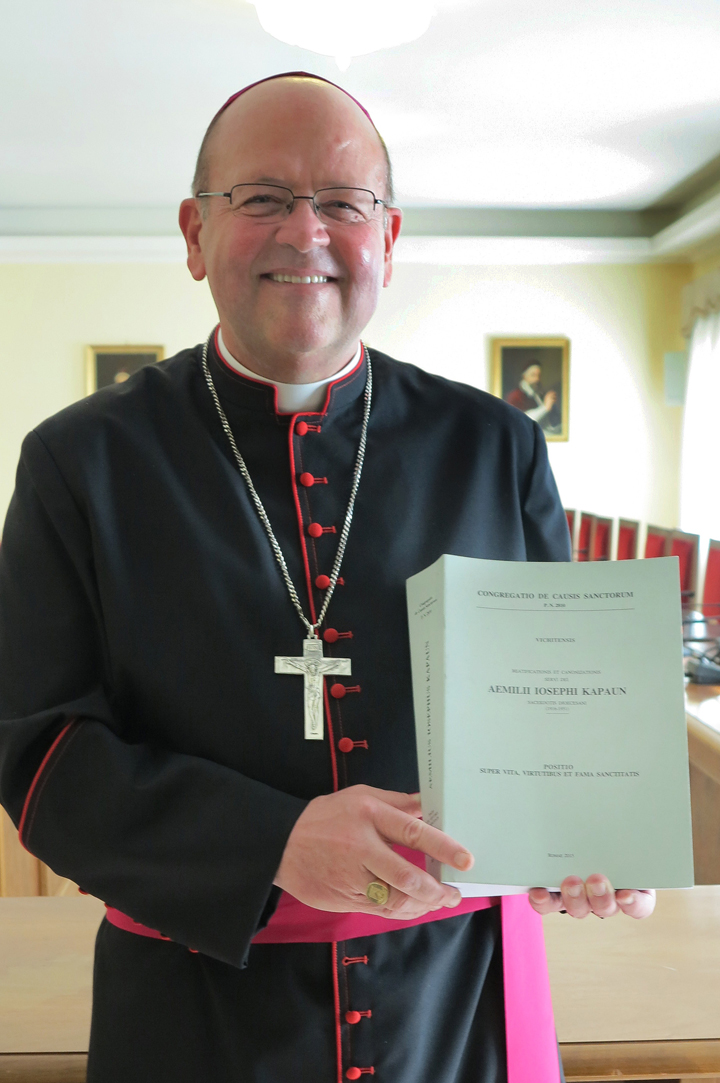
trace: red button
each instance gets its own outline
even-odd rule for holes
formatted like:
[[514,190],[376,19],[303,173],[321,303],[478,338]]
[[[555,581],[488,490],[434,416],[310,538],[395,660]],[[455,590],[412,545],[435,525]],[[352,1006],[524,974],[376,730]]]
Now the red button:
[[333,628],[329,628],[324,631],[323,636],[324,641],[330,644],[337,642],[339,638],[339,634],[337,630]]
[[315,582],[315,586],[319,589],[323,590],[328,588],[331,582],[330,578],[326,575],[321,574],[316,577]]
[[308,426],[306,422],[301,421],[295,426],[295,431],[298,436],[305,436],[308,431]]
[[348,1011],[345,1015],[345,1019],[347,1023],[352,1024],[356,1024],[360,1022],[361,1018],[360,1012],[356,1011]]
[[336,683],[331,686],[330,692],[332,697],[336,699],[341,699],[345,697],[346,693],[346,686],[340,683]]
[[314,477],[311,473],[303,472],[299,478],[300,484],[306,487],[312,487],[314,484]]
[[360,1078],[362,1073],[360,1069],[356,1067],[352,1067],[347,1070],[346,1074],[346,1078],[350,1080],[356,1080]]
[[339,740],[338,745],[339,750],[344,753],[348,753],[353,751],[354,746],[354,742],[349,737],[344,737]]
[[323,533],[323,529],[321,525],[317,523],[310,523],[307,529],[307,533],[314,538],[319,538]]

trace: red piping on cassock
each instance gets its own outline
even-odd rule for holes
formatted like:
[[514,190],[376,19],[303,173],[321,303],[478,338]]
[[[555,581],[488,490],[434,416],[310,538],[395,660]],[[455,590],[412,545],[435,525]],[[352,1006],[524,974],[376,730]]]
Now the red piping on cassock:
[[55,751],[69,730],[78,719],[72,718],[62,729],[50,746],[42,760],[39,767],[34,776],[27,793],[22,812],[18,829],[19,840],[23,848],[27,849],[23,839],[23,835],[26,819],[29,809],[30,803],[38,783],[43,773]]

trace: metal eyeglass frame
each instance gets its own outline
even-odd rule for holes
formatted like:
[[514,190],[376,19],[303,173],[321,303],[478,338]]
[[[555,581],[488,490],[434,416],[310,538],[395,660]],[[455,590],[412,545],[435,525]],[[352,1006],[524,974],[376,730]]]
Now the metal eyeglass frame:
[[[350,186],[335,186],[318,189],[312,196],[303,196],[295,195],[292,190],[284,186],[254,182],[243,182],[232,187],[229,192],[200,192],[196,194],[196,198],[215,196],[226,197],[232,204],[232,193],[236,188],[245,187],[256,187],[271,188],[289,193],[292,199],[284,218],[290,217],[297,200],[307,200],[311,202],[316,215],[322,222],[316,200],[317,195],[323,192],[341,190],[364,192],[371,195],[373,199],[373,211],[378,204],[387,209],[388,203],[377,198],[372,190]],[[263,216],[256,216],[261,220]]]

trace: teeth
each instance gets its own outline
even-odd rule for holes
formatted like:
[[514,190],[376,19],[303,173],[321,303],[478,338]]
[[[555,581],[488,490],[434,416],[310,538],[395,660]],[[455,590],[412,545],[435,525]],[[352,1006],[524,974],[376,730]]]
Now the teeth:
[[320,275],[304,276],[296,276],[284,274],[269,274],[271,280],[282,283],[305,284],[327,283],[329,277]]

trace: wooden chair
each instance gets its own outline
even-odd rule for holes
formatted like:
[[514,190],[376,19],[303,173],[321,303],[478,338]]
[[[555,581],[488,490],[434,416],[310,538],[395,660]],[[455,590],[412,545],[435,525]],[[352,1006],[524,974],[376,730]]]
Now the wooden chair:
[[640,525],[638,521],[633,521],[620,518],[618,528],[617,555],[616,560],[638,559],[639,554],[639,543]]
[[672,532],[668,555],[679,557],[680,580],[682,601],[684,607],[693,606],[697,591],[698,565],[699,561],[699,536],[695,534],[689,534],[677,530]]
[[564,508],[567,521],[571,544],[571,548],[574,552],[575,527],[576,519],[576,511]]
[[573,556],[576,561],[582,562],[590,560],[590,542],[593,525],[596,516],[589,513],[582,512],[580,515],[576,547]]
[[684,639],[687,644],[705,644],[703,651],[720,640],[720,541],[711,539],[709,543],[702,600],[693,604],[691,611],[686,613],[683,618]]
[[666,529],[648,525],[645,545],[644,558],[650,558],[661,557],[669,555],[673,531]]
[[611,554],[612,527],[613,523],[612,519],[594,516],[590,533],[588,559],[592,561],[605,560],[610,560]]
[[700,607],[704,615],[712,620],[720,621],[720,540],[711,539],[709,543],[702,602]]

